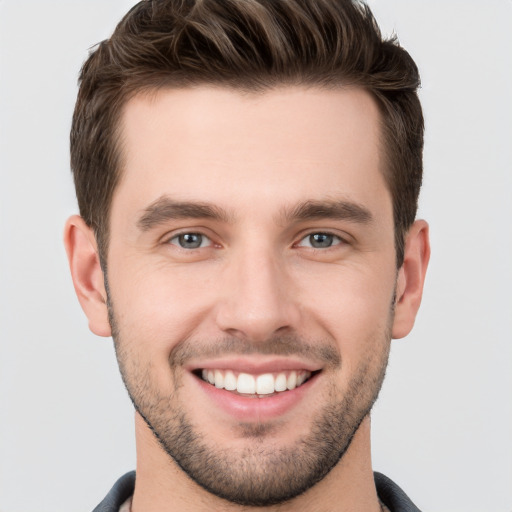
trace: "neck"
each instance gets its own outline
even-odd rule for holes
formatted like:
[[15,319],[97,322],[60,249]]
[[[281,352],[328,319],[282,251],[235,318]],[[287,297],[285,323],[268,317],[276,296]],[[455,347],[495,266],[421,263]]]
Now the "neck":
[[209,493],[189,478],[165,452],[140,416],[136,413],[137,471],[137,477],[131,512],[176,512],[186,510],[192,512],[208,512],[215,510],[226,512],[272,511],[287,512],[302,512],[314,510],[318,512],[346,512],[356,510],[364,510],[370,512],[377,512],[381,510],[376,492],[371,464],[370,445],[370,418],[366,417],[361,424],[343,458],[324,479],[303,494],[286,503],[268,507],[247,507],[231,503]]

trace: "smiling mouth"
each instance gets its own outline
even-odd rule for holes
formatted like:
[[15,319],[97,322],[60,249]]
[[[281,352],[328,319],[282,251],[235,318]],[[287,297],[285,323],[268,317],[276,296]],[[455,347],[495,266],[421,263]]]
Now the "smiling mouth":
[[285,371],[274,373],[265,373],[256,375],[229,370],[211,369],[199,369],[193,373],[204,381],[219,389],[223,389],[238,395],[253,398],[264,398],[296,389],[301,386],[318,373],[305,370],[297,370]]

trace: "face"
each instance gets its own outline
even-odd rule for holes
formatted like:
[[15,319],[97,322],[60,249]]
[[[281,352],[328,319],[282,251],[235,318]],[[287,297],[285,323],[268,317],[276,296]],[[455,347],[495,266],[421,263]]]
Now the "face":
[[126,107],[122,123],[124,166],[112,203],[109,252],[107,258],[110,320],[122,375],[136,408],[173,460],[202,487],[223,498],[247,505],[265,505],[290,499],[316,484],[338,463],[378,394],[386,368],[393,318],[396,270],[391,199],[384,181],[379,150],[379,113],[371,97],[361,90],[277,89],[258,95],[207,87],[182,90],[169,90],[132,99]]

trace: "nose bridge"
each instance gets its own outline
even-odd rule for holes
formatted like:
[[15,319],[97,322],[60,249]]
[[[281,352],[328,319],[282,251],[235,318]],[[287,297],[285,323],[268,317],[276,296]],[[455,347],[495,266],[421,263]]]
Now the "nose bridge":
[[298,320],[298,312],[291,293],[293,285],[287,274],[285,260],[269,242],[259,244],[249,244],[234,251],[225,269],[223,282],[224,292],[224,299],[219,307],[218,318],[219,327],[226,332],[244,336],[255,341],[267,339],[278,330],[291,329]]

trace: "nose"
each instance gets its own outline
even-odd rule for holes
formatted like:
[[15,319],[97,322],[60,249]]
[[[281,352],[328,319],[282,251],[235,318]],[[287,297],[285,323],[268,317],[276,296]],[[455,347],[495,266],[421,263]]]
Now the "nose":
[[285,260],[270,249],[259,248],[255,250],[249,250],[241,251],[232,257],[222,273],[222,294],[223,300],[218,304],[217,313],[217,326],[224,332],[231,335],[248,339],[255,342],[265,340],[279,332],[283,334],[296,329],[300,318],[299,305],[296,301],[298,296],[294,291],[295,286],[287,271]]

